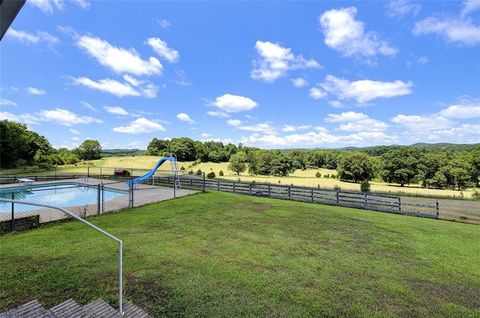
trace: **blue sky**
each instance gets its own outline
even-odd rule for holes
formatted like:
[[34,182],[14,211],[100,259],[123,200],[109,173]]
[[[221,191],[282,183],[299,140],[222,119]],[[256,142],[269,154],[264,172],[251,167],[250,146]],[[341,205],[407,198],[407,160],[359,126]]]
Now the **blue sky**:
[[295,147],[326,148],[424,142],[480,142],[480,1],[417,2],[405,0],[386,1],[258,2],[96,1],[28,0],[0,44],[0,118],[22,122],[47,137],[56,146],[75,147],[86,138],[97,138],[105,148],[144,148],[153,137],[166,138],[185,136],[200,140],[218,140],[268,148],[286,148]]

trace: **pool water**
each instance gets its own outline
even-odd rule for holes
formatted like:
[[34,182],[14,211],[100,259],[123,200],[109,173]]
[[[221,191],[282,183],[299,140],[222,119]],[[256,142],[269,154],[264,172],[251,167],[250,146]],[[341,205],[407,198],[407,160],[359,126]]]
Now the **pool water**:
[[[36,203],[51,205],[59,207],[67,207],[91,204],[97,204],[98,196],[98,191],[96,186],[87,186],[77,183],[56,183],[45,185],[30,185],[8,188],[0,188],[0,198],[12,199],[12,193],[15,200],[29,201]],[[104,188],[104,202],[119,196],[128,194],[127,191],[108,189]],[[16,212],[25,212],[38,209],[41,207],[21,204],[15,204],[14,208]],[[8,202],[0,202],[0,213],[11,213],[12,204]]]

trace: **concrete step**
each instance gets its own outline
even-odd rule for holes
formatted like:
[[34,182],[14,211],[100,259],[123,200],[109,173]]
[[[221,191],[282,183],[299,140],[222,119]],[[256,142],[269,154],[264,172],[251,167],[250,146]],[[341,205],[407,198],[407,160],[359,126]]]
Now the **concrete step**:
[[98,299],[94,301],[84,306],[83,305],[83,309],[93,317],[96,318],[120,318],[122,317],[118,311],[112,307],[107,303],[101,299]]
[[66,301],[53,307],[49,310],[45,309],[37,300],[33,300],[20,306],[3,313],[0,313],[0,318],[153,318],[140,308],[129,302],[124,302],[123,305],[124,314],[122,317],[116,308],[114,308],[100,298],[82,307],[72,299]]
[[88,313],[77,303],[74,300],[70,299],[66,301],[51,308],[50,310],[55,316],[53,317],[60,318],[92,318],[92,316]]
[[9,318],[55,318],[55,315],[50,311],[46,309],[36,300],[31,301],[10,310],[0,315],[0,317]]

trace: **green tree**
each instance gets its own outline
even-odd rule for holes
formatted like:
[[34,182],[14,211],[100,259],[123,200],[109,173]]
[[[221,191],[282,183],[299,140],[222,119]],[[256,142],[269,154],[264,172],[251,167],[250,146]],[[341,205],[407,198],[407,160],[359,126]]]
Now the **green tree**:
[[91,160],[100,159],[101,157],[101,152],[102,148],[98,140],[87,139],[77,148],[74,151],[78,156],[81,160]]
[[418,161],[420,157],[420,153],[417,149],[409,147],[403,147],[392,149],[382,155],[383,165],[382,177],[385,182],[397,183],[403,186],[412,182],[412,181],[418,173]]
[[146,154],[148,155],[155,156],[164,156],[168,154],[169,142],[170,144],[169,140],[153,138],[150,142],[147,148]]
[[276,152],[271,162],[271,169],[270,174],[278,176],[287,176],[296,169],[293,164],[293,163],[291,158],[286,156],[282,153],[278,152]]
[[480,186],[480,146],[473,151],[472,150],[471,166],[472,164],[471,177],[472,181],[474,182],[477,187]]
[[[22,166],[34,165],[38,163],[35,159],[35,156],[38,151],[42,149],[44,155],[50,154],[54,150],[46,138],[34,132],[27,129],[26,125],[6,120],[2,120],[0,123],[0,168],[10,168]],[[36,159],[40,159],[39,155]]]
[[338,174],[341,180],[344,180],[356,182],[360,182],[366,180],[371,180],[374,176],[374,171],[372,163],[369,156],[367,154],[359,152],[352,152],[354,153],[349,153],[344,156],[341,161],[337,168]]
[[169,147],[169,152],[176,154],[178,160],[181,161],[191,161],[195,160],[195,149],[193,140],[189,138],[185,137],[180,137],[182,138],[173,138],[170,140]]
[[246,170],[247,164],[247,155],[242,151],[235,154],[234,154],[230,157],[229,164],[229,170],[230,170],[234,172],[238,175]]

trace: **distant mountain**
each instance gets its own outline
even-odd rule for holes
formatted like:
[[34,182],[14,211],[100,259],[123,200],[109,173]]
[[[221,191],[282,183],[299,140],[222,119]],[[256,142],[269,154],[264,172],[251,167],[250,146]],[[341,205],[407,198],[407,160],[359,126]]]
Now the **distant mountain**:
[[145,151],[144,150],[136,149],[102,149],[102,155],[103,157],[116,156],[125,156],[140,155],[144,155]]

